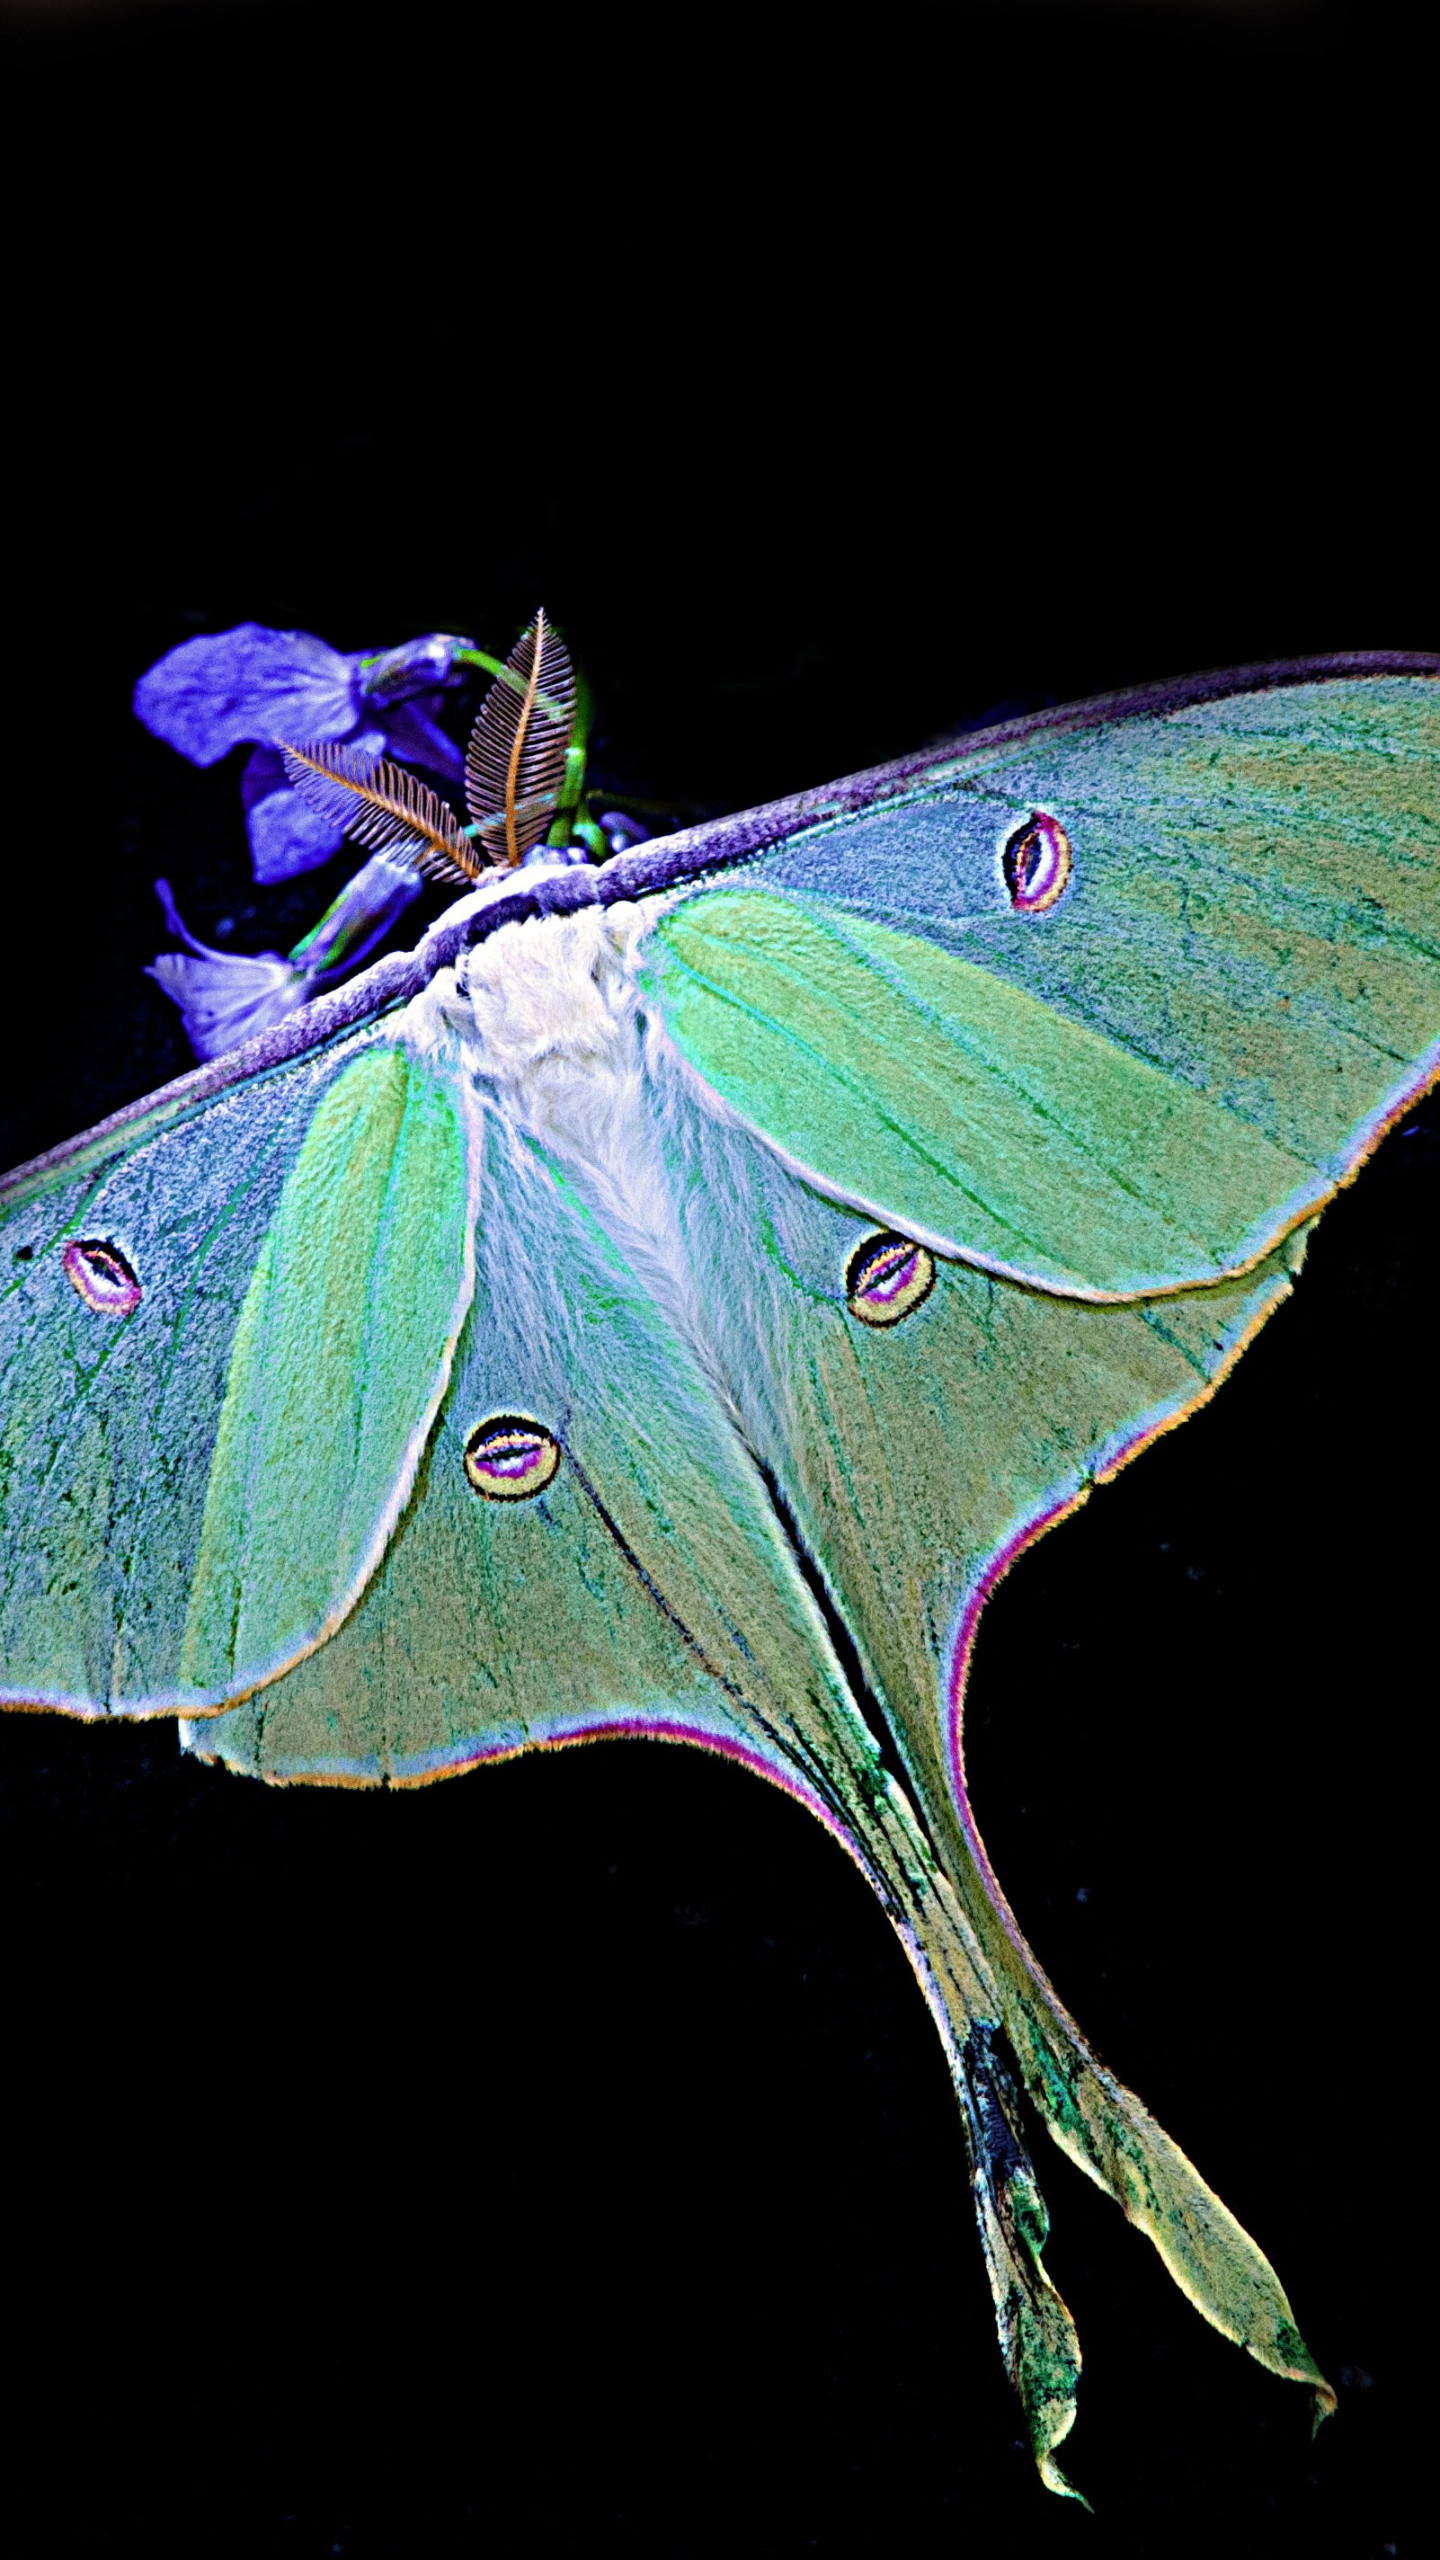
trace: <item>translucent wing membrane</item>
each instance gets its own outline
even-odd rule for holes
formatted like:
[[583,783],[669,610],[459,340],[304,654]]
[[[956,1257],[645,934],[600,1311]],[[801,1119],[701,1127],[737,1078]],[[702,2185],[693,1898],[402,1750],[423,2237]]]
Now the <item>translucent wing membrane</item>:
[[325,742],[282,750],[286,779],[309,805],[373,854],[382,854],[428,878],[462,884],[475,880],[480,870],[472,844],[446,802],[434,790],[400,766],[341,743]]
[[576,705],[576,681],[568,652],[541,612],[508,657],[506,676],[496,680],[484,699],[470,737],[466,759],[466,802],[481,844],[494,862],[515,865],[544,836],[559,802]]

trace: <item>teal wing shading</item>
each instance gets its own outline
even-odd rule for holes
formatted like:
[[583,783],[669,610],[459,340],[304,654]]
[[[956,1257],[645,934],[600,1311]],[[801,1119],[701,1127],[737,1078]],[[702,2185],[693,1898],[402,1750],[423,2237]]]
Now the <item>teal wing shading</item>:
[[978,1835],[965,1782],[960,1711],[975,1625],[986,1596],[1013,1557],[1154,1439],[1203,1404],[1291,1289],[1306,1237],[1296,1233],[1258,1268],[1236,1280],[1140,1303],[1099,1305],[1040,1293],[959,1261],[938,1261],[891,1322],[856,1293],[874,1231],[820,1196],[761,1146],[697,1110],[683,1192],[696,1267],[722,1271],[742,1234],[757,1248],[748,1288],[712,1299],[747,1439],[855,1647],[875,1714],[891,1740],[921,1821],[979,1948],[997,2036],[1051,2134],[1149,2236],[1183,2290],[1214,2324],[1275,2372],[1308,2382],[1332,2405],[1267,2260],[1137,2098],[1103,2067],[1044,1975],[1001,1891]]
[[[182,1728],[190,1750],[273,1782],[414,1785],[527,1749],[622,1733],[685,1741],[729,1754],[799,1797],[837,1836],[871,1883],[904,1943],[944,2039],[968,2131],[982,2238],[1006,2348],[1046,2470],[1072,2419],[1079,2357],[1069,2316],[1042,2268],[1044,2217],[998,2038],[1003,2014],[973,1931],[842,1673],[827,1619],[716,1363],[718,1340],[703,1311],[620,1251],[585,1198],[585,1184],[492,1113],[485,1120],[474,1299],[411,1505],[359,1606],[328,1644],[234,1710]],[[528,1499],[488,1498],[472,1479],[473,1450],[492,1445],[498,1424],[550,1447],[558,1460]],[[824,1316],[845,1328],[832,1294]]]
[[[500,1118],[488,1122],[474,1302],[413,1505],[358,1609],[326,1647],[232,1713],[185,1728],[189,1748],[271,1781],[412,1784],[533,1747],[628,1731],[690,1741],[731,1754],[796,1793],[835,1831],[872,1883],[910,1955],[942,2034],[960,2101],[1001,2339],[1047,2480],[1072,2418],[1080,2358],[1068,2316],[1043,2271],[1045,2208],[1020,2136],[1009,2074],[1023,2077],[1048,2124],[1150,2234],[1193,2300],[1272,2369],[1323,2387],[1269,2263],[1140,2104],[1102,2069],[1049,1988],[992,1883],[960,1789],[952,1692],[968,1626],[998,1555],[1077,1501],[1134,1446],[1195,1408],[1289,1287],[1298,1240],[1244,1281],[1142,1307],[1054,1301],[958,1262],[944,1263],[906,1321],[878,1326],[853,1312],[851,1273],[873,1230],[696,1097],[687,1076],[660,1057],[646,1099],[677,1219],[663,1268],[621,1251],[586,1198],[586,1175],[542,1156]],[[560,1464],[528,1502],[478,1498],[465,1457],[502,1423],[554,1442]],[[857,1647],[868,1698],[844,1676],[836,1634]]]
[[[763,1241],[763,1284],[747,1298],[723,1355],[748,1435],[851,1636],[937,1854],[973,1930],[1016,2068],[1053,2135],[1148,2233],[1191,2300],[1272,2369],[1321,2384],[1267,2263],[1144,2109],[1098,2062],[1028,1949],[985,1855],[965,1788],[959,1711],[976,1618],[988,1590],[1020,1548],[1208,1394],[1289,1286],[1307,1223],[1440,1069],[1440,696],[1432,679],[1393,677],[1296,685],[958,756],[896,801],[826,822],[675,896],[638,945],[671,1134],[695,1159],[683,1182],[696,1268],[722,1268],[728,1234]],[[1042,816],[1063,838],[1070,876],[1044,909],[1015,898],[1017,850]],[[844,1207],[882,1259],[844,1258],[825,1221]],[[898,1295],[863,1285],[889,1254]]]
[[[1314,682],[1095,725],[940,765],[909,796],[821,826],[682,895],[649,939],[647,982],[671,1038],[705,1081],[812,1181],[945,1252],[1056,1292],[1102,1300],[1152,1295],[1252,1269],[1347,1180],[1393,1118],[1440,1070],[1440,686],[1423,677]],[[1047,910],[1015,905],[1005,857],[1041,812],[1061,824],[1074,862],[1067,886]]]
[[10,1186],[0,1206],[0,1684],[3,1701],[90,1714],[198,1711],[239,1694],[321,1640],[362,1589],[411,1485],[447,1373],[470,1290],[471,1151],[456,1093],[387,1038],[366,1030],[222,1091],[196,1108],[163,1103]]

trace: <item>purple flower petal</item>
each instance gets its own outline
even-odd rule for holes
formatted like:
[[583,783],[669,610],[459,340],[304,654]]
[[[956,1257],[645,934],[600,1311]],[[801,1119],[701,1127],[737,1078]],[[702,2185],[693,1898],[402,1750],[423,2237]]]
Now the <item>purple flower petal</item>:
[[[322,864],[341,847],[344,832],[302,800],[288,784],[278,750],[264,746],[255,748],[242,774],[241,790],[256,881],[265,884],[297,876]],[[351,743],[369,755],[383,754],[386,740],[382,732],[361,731]]]
[[387,752],[401,761],[417,765],[456,785],[463,783],[464,765],[460,750],[430,715],[440,696],[432,695],[427,699],[412,699],[385,711],[384,716]]
[[148,729],[202,767],[213,764],[236,745],[247,741],[300,742],[346,736],[360,718],[360,692],[353,662],[312,634],[277,630],[246,622],[227,632],[191,639],[172,650],[140,677],[134,692],[134,711]]
[[167,883],[158,880],[155,885],[170,931],[188,947],[181,953],[162,953],[146,970],[180,1008],[188,1037],[200,1059],[215,1057],[306,1003],[312,986],[309,973],[274,953],[244,955],[221,952],[200,943],[182,924]]

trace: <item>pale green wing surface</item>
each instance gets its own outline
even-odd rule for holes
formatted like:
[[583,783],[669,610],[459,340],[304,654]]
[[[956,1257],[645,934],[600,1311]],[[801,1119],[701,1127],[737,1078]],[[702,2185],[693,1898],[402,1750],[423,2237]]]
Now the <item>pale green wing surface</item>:
[[[874,1887],[908,1951],[944,2038],[969,2136],[981,2231],[1004,2343],[1044,2465],[1072,2422],[1078,2355],[1069,2318],[1039,2262],[1046,2222],[994,2040],[1002,2014],[971,1932],[847,1690],[812,1592],[683,1296],[662,1307],[654,1268],[637,1278],[559,1171],[491,1121],[482,1183],[475,1299],[411,1506],[359,1607],[324,1647],[242,1707],[184,1728],[188,1748],[273,1781],[416,1784],[519,1750],[605,1734],[651,1734],[726,1751],[798,1795],[837,1832]],[[529,1499],[487,1498],[467,1472],[467,1453],[500,1422],[551,1450]]]
[[[1148,1307],[1061,1303],[952,1262],[905,1321],[880,1329],[850,1312],[846,1280],[868,1226],[794,1177],[769,1150],[706,1108],[661,1060],[653,1126],[663,1133],[677,1224],[666,1255],[637,1276],[557,1172],[502,1132],[490,1139],[472,1312],[413,1506],[363,1602],[329,1645],[242,1709],[186,1730],[190,1747],[271,1779],[413,1783],[528,1747],[603,1733],[658,1732],[735,1752],[799,1793],[841,1833],[881,1894],[940,2019],[969,2128],[986,2246],[1006,2350],[1046,2457],[1070,2424],[1076,2363],[1068,2323],[1037,2262],[1046,2221],[1027,2161],[1008,2183],[1004,2039],[1057,2135],[1121,2201],[1207,2315],[1277,2372],[1320,2382],[1269,2263],[1139,2103],[1102,2070],[1053,1996],[999,1900],[955,1796],[947,1691],[958,1639],[997,1555],[1204,1396],[1290,1284],[1283,1257],[1245,1281]],[[466,1475],[466,1447],[497,1418],[553,1436],[560,1465],[526,1502],[478,1497]],[[929,1825],[929,1850],[839,1678],[812,1576],[817,1569],[853,1639]]]
[[211,1469],[182,1648],[181,1677],[191,1696],[220,1703],[273,1678],[335,1631],[372,1575],[408,1498],[444,1389],[473,1282],[470,1151],[454,1084],[396,1047],[376,1047],[346,1070],[318,1107],[263,1243],[237,1326]]
[[1188,1086],[955,953],[873,922],[754,890],[725,890],[688,902],[657,931],[667,959],[662,982],[666,1027],[705,1080],[789,1157],[874,1214],[950,1253],[1067,1293],[1129,1295],[1217,1277],[1253,1261],[1282,1226],[1323,1191],[1310,1168]]
[[1245,1279],[1148,1303],[1103,1306],[1048,1297],[958,1262],[936,1262],[930,1284],[893,1323],[853,1312],[849,1297],[868,1229],[792,1176],[770,1151],[703,1110],[686,1119],[678,1095],[665,1111],[666,1126],[687,1136],[677,1184],[693,1267],[726,1278],[708,1297],[720,1371],[736,1397],[745,1431],[845,1620],[944,1867],[976,1936],[1025,2085],[1059,2143],[1118,2199],[1204,2314],[1273,2370],[1323,2387],[1270,2265],[1136,2098],[1104,2070],[1048,1985],[1000,1893],[969,1814],[960,1749],[960,1694],[979,1605],[1009,1558],[1117,1467],[1205,1400],[1288,1290],[1303,1235]]
[[[326,1646],[243,1708],[190,1728],[190,1743],[278,1781],[301,1777],[408,1784],[581,1732],[662,1726],[755,1754],[844,1824],[853,1817],[848,1761],[865,1742],[794,1557],[712,1379],[557,1168],[486,1114],[476,1229],[474,1297],[408,1512],[360,1607]],[[487,1498],[466,1468],[466,1447],[483,1425],[509,1420],[553,1441],[559,1462],[532,1498]]]
[[[824,1189],[954,1254],[1069,1295],[1147,1295],[1249,1268],[1343,1182],[1440,1063],[1440,687],[1420,677],[1302,684],[954,759],[905,800],[822,826],[684,896],[650,937],[649,982],[672,1039],[708,1084]],[[1070,886],[1048,912],[1013,908],[1001,856],[1036,809],[1061,821],[1074,851]]]
[[[453,1106],[431,1076],[370,1029],[222,1091],[199,1105],[162,1105],[6,1189],[0,1222],[0,1698],[87,1714],[172,1712],[248,1684],[275,1657],[277,1628],[292,1643],[323,1623],[360,1576],[414,1466],[416,1428],[437,1395],[463,1311],[467,1220],[465,1147]],[[273,1591],[273,1621],[257,1578],[240,1590],[234,1568],[246,1556]],[[263,1456],[268,1482],[247,1504],[246,1471]],[[404,1268],[405,1239],[426,1244],[422,1271]],[[275,1308],[272,1285],[283,1270],[290,1313]]]

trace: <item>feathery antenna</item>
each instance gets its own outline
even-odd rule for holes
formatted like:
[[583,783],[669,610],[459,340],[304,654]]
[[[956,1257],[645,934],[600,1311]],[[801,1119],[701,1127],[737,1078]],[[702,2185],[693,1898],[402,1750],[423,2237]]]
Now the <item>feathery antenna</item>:
[[281,748],[286,778],[308,804],[372,853],[382,853],[433,880],[467,883],[481,875],[475,849],[447,803],[432,789],[403,768],[338,742]]
[[576,679],[567,651],[541,611],[506,660],[505,679],[493,683],[480,707],[467,747],[465,784],[467,805],[478,838],[493,861],[515,866],[541,838],[559,802],[568,747],[575,723]]

